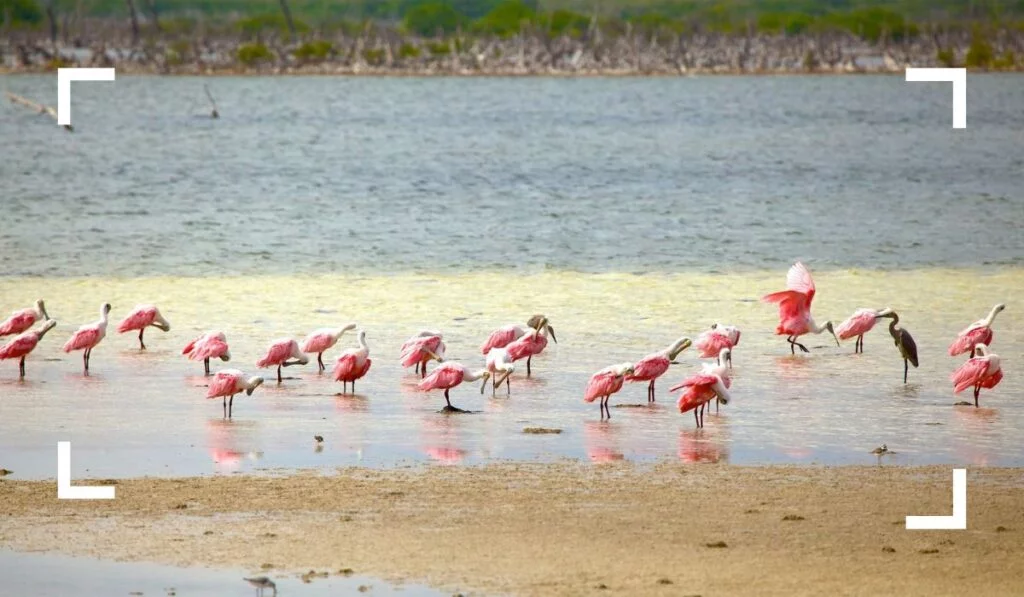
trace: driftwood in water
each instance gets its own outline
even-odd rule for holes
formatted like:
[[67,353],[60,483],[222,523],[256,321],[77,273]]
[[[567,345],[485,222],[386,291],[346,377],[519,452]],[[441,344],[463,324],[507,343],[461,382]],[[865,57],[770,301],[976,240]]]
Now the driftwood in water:
[[[26,98],[15,94],[8,91],[4,93],[12,103],[19,104],[41,114],[47,114],[54,118],[55,121],[58,120],[57,112],[54,108],[38,103]],[[67,131],[73,131],[73,127],[69,124],[67,125],[62,125]]]
[[216,103],[214,98],[208,87],[208,85],[204,84],[204,90],[208,99],[212,105],[211,118],[219,118],[219,113],[217,109]]

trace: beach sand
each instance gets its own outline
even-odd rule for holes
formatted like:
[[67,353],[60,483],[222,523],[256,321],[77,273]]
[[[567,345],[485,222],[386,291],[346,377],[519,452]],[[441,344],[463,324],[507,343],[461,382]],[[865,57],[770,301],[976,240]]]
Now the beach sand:
[[54,482],[0,480],[0,547],[17,550],[47,550],[112,559],[264,570],[273,575],[313,570],[335,574],[344,569],[393,580],[417,581],[441,587],[470,587],[479,592],[527,595],[963,595],[1020,595],[1024,574],[1024,473],[1019,469],[971,469],[969,475],[967,531],[907,531],[905,515],[949,515],[951,508],[951,467],[742,467],[612,463],[597,466],[569,462],[555,464],[493,464],[481,467],[420,467],[393,470],[343,469],[335,475],[303,474],[275,477],[242,476],[117,480],[117,499],[110,502],[57,501]]

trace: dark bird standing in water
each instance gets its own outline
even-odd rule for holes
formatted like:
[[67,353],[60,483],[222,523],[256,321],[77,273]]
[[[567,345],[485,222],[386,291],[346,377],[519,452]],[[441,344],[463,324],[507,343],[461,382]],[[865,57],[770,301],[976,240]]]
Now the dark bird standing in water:
[[890,317],[892,320],[889,326],[889,331],[904,361],[904,383],[907,384],[908,368],[908,363],[917,368],[919,364],[917,348],[916,344],[909,332],[905,329],[898,326],[899,318],[898,314],[893,310],[878,317]]
[[262,596],[265,589],[269,588],[273,591],[273,595],[277,596],[276,586],[274,582],[265,576],[258,576],[260,577],[246,578],[242,578],[244,580],[257,589],[257,595]]

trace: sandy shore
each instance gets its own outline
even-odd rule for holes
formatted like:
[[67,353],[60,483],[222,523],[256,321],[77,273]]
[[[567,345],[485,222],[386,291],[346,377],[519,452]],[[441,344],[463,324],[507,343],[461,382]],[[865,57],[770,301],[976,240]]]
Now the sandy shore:
[[387,471],[348,469],[335,476],[241,477],[117,481],[118,497],[114,502],[57,502],[53,482],[0,481],[0,546],[18,550],[53,550],[72,554],[186,565],[237,566],[279,574],[313,570],[336,574],[345,569],[389,579],[420,581],[442,587],[472,587],[481,592],[529,595],[649,594],[662,595],[740,595],[812,595],[835,594],[900,595],[1019,595],[1024,565],[1020,552],[1024,530],[1024,474],[1018,469],[970,470],[968,531],[906,531],[903,516],[950,513],[952,475],[948,467],[757,468],[667,465],[641,467],[628,464],[593,466],[572,463],[552,465],[492,465],[480,468],[433,467]]

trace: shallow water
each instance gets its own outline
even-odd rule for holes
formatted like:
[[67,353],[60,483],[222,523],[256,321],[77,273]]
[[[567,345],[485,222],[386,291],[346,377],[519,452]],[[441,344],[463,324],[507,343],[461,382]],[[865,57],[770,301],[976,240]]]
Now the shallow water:
[[[35,597],[56,597],[68,595],[98,596],[125,595],[142,595],[190,597],[251,597],[257,591],[242,579],[246,577],[268,576],[274,581],[280,594],[310,597],[345,594],[398,595],[405,597],[426,597],[445,594],[420,585],[392,586],[377,579],[357,576],[330,576],[305,583],[294,575],[285,576],[236,570],[216,570],[197,568],[184,568],[146,563],[114,562],[52,554],[17,553],[0,550],[0,575],[3,579],[3,593],[10,595],[31,595]],[[273,593],[267,589],[263,594],[268,597]]]

